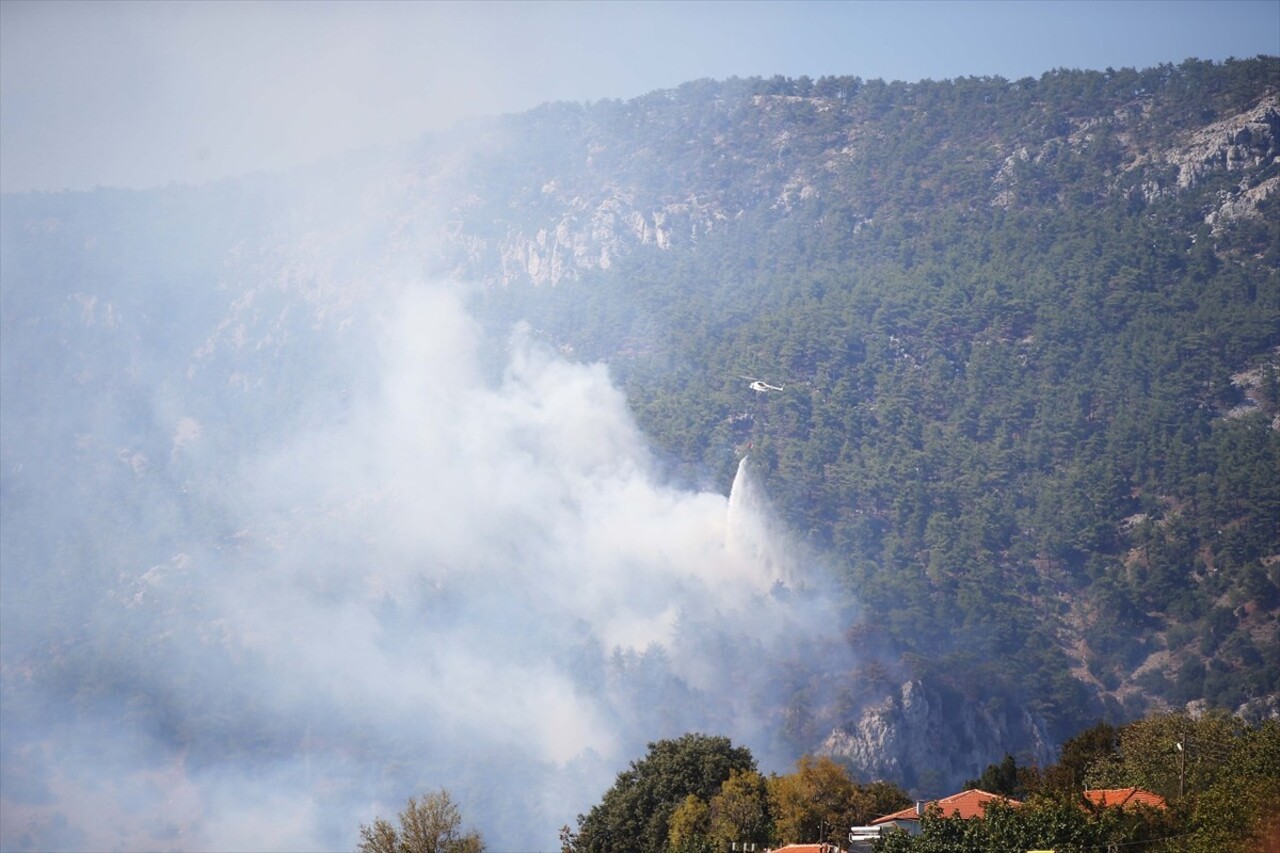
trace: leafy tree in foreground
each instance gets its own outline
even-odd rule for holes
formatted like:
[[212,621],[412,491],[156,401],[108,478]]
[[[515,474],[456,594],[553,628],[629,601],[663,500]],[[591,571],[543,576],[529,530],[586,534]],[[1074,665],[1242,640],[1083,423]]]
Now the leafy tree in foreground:
[[843,767],[827,757],[804,756],[798,761],[796,773],[769,779],[769,797],[775,824],[775,838],[782,843],[803,843],[821,840],[841,841],[849,826],[866,824],[875,817],[895,811],[910,804],[911,800],[902,790],[889,783],[877,782],[864,786],[854,781]]
[[671,853],[710,853],[713,849],[709,838],[710,820],[710,809],[707,803],[691,793],[674,812],[669,822],[668,849]]
[[1248,730],[1247,724],[1239,718],[1223,714],[1208,714],[1197,719],[1185,713],[1171,713],[1153,716],[1127,724],[1118,731],[1118,750],[1112,755],[1094,762],[1086,774],[1087,786],[1094,788],[1137,786],[1156,792],[1172,802],[1182,797],[1207,790],[1233,773],[1228,758]]
[[578,818],[578,832],[565,839],[565,849],[579,853],[662,853],[667,849],[673,816],[683,807],[679,827],[683,838],[698,824],[697,804],[687,802],[690,795],[708,804],[734,772],[743,773],[756,772],[755,760],[747,748],[733,746],[728,738],[701,734],[685,734],[681,738],[650,743],[647,756],[622,772],[599,804]]
[[763,850],[771,839],[773,832],[773,822],[770,812],[767,781],[759,773],[731,771],[730,777],[711,800],[709,806],[710,824],[710,836],[715,849],[721,850],[735,843],[755,843]]
[[427,794],[420,801],[410,796],[405,809],[399,813],[400,826],[398,830],[389,822],[381,818],[376,818],[371,826],[361,825],[360,830],[361,841],[358,847],[359,853],[483,853],[485,846],[479,833],[474,831],[462,832],[460,811],[447,790],[442,788],[438,792]]
[[1223,853],[1269,849],[1264,845],[1275,838],[1280,810],[1280,722],[1271,719],[1251,727],[1238,718],[1211,714],[1196,718],[1183,714],[1167,714],[1136,721],[1119,729],[1119,752],[1094,764],[1087,775],[1095,785],[1120,786],[1136,785],[1167,793],[1183,816],[1181,849],[1197,853]]

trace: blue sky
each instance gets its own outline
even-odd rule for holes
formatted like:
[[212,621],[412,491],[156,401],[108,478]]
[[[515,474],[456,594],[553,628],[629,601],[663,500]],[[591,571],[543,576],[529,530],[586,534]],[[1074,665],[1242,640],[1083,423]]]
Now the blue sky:
[[115,186],[141,187],[293,166],[352,148],[392,143],[447,126],[463,117],[524,110],[548,100],[625,98],[705,77],[843,74],[908,81],[970,75],[1035,76],[1054,68],[1146,67],[1164,62],[1280,54],[1280,0],[1195,0],[963,2],[575,2],[361,3],[327,2],[35,2],[0,0],[0,188],[7,191]]

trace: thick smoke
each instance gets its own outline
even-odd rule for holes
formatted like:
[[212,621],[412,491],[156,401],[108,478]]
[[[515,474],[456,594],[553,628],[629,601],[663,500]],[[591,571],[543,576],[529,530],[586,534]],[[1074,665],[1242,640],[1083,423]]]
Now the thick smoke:
[[767,767],[784,770],[795,749],[786,740],[785,702],[840,643],[826,638],[836,619],[815,589],[822,576],[776,528],[744,461],[731,496],[683,491],[659,483],[644,440],[604,365],[570,364],[523,327],[514,330],[500,371],[485,367],[485,339],[456,287],[406,287],[367,338],[349,337],[341,348],[353,380],[331,418],[298,418],[241,449],[224,441],[209,409],[172,393],[157,405],[169,433],[167,464],[143,454],[122,457],[139,479],[164,467],[170,481],[138,524],[155,557],[140,562],[134,552],[78,557],[121,566],[98,601],[84,607],[82,631],[45,625],[24,661],[38,670],[47,654],[67,654],[55,685],[8,665],[5,684],[23,698],[6,723],[3,847],[278,849],[350,848],[360,822],[393,816],[408,795],[448,786],[495,850],[555,850],[557,829],[590,806],[647,741],[695,730],[727,734],[752,748]]

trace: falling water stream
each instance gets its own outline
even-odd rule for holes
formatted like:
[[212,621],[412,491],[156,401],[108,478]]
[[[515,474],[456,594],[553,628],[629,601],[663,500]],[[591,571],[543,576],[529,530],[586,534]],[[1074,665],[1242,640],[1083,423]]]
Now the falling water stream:
[[725,539],[725,548],[729,558],[740,566],[741,571],[748,572],[768,586],[778,582],[789,583],[793,581],[791,561],[787,559],[781,539],[772,528],[767,500],[754,474],[747,455],[740,462],[729,494]]

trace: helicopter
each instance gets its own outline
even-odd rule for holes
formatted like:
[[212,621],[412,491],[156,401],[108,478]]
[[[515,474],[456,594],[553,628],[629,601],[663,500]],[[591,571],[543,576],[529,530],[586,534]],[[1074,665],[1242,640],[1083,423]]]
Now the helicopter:
[[784,385],[774,385],[767,382],[756,377],[743,375],[738,377],[740,378],[749,381],[749,388],[758,393],[765,393],[769,391],[780,391],[784,390]]

